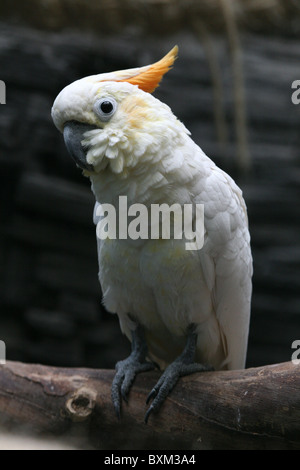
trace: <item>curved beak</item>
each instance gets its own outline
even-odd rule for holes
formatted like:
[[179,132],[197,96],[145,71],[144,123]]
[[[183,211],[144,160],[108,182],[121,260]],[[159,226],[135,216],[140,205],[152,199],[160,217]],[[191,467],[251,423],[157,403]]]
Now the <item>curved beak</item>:
[[63,132],[65,144],[69,153],[79,167],[86,170],[93,171],[93,166],[87,163],[86,158],[86,154],[88,149],[83,147],[81,144],[82,140],[84,140],[84,133],[90,130],[95,129],[95,126],[74,121],[70,121],[65,124]]

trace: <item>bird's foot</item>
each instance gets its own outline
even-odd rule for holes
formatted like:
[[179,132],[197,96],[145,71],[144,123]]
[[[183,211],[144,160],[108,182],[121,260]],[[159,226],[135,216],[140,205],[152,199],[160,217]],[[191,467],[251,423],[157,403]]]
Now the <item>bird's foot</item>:
[[184,363],[180,356],[174,362],[170,364],[162,375],[157,383],[151,391],[148,396],[146,402],[148,404],[152,398],[153,399],[152,403],[146,413],[145,418],[145,423],[147,423],[151,413],[156,413],[159,409],[169,394],[176,384],[180,377],[192,374],[198,372],[208,371],[212,371],[214,369],[209,366],[196,363]]
[[127,359],[120,361],[116,364],[116,374],[113,381],[112,385],[111,394],[113,404],[118,418],[120,418],[121,404],[122,399],[127,403],[127,398],[132,384],[135,378],[138,373],[148,371],[154,369],[155,365],[151,363],[147,362],[140,363],[136,358],[134,358],[130,355]]
[[122,399],[127,403],[127,397],[134,380],[137,374],[143,372],[155,369],[155,364],[146,361],[147,348],[142,327],[139,324],[136,329],[132,333],[132,351],[129,357],[124,360],[120,361],[116,364],[116,373],[112,384],[111,393],[112,401],[118,418],[120,418],[121,406]]

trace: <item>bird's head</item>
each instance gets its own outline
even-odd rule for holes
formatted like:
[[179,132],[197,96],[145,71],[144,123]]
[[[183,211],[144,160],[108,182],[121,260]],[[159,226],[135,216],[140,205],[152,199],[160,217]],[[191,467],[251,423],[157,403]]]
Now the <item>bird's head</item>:
[[163,154],[165,147],[176,140],[176,134],[186,130],[173,114],[168,106],[162,103],[151,95],[165,74],[173,64],[176,58],[178,49],[176,45],[169,53],[158,62],[144,67],[90,76],[76,81],[64,88],[57,97],[52,107],[52,117],[56,126],[64,135],[66,147],[78,166],[90,173],[98,173],[109,166],[113,173],[124,173],[137,165],[140,161],[155,158],[156,153]]

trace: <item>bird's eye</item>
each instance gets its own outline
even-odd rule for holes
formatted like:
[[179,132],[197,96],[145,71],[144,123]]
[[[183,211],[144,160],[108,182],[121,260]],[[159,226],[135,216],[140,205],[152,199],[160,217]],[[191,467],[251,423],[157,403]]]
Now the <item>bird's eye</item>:
[[97,115],[100,119],[102,121],[108,121],[112,116],[115,112],[117,107],[117,104],[114,98],[110,97],[108,97],[97,100],[94,106],[94,110]]

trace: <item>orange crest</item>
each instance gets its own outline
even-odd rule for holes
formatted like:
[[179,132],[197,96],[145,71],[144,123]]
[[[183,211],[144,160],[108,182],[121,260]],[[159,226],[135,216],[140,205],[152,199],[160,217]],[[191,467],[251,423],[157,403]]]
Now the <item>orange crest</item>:
[[177,57],[178,49],[177,45],[172,50],[159,61],[147,67],[142,67],[140,73],[134,76],[118,81],[123,82],[127,82],[131,84],[136,85],[141,89],[146,92],[151,93],[157,88],[162,78],[169,70],[172,66]]

